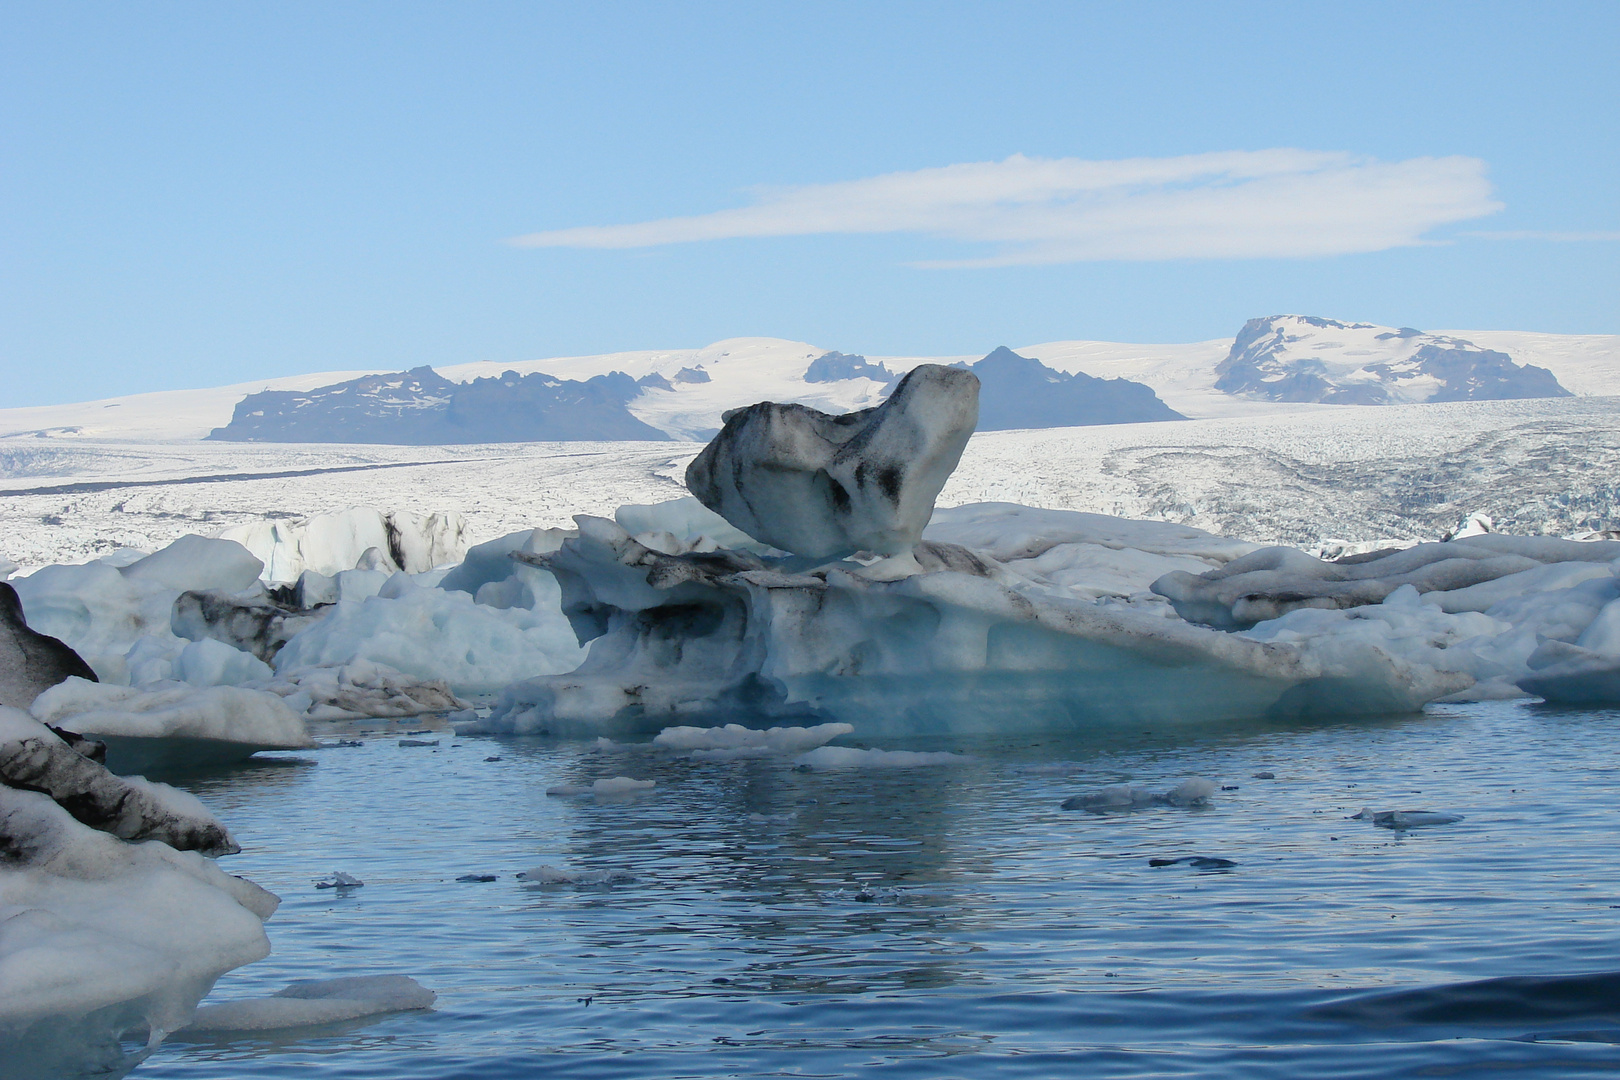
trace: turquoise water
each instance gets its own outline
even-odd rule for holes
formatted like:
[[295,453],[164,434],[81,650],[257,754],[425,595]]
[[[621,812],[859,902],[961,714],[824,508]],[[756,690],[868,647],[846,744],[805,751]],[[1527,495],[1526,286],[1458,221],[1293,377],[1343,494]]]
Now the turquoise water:
[[[436,1009],[296,1032],[191,1043],[176,1035],[135,1071],[134,1078],[304,1077],[1069,1076],[1585,1076],[1620,1072],[1619,711],[1560,712],[1516,703],[1436,707],[1421,716],[1311,727],[1250,725],[920,746],[972,755],[960,765],[806,773],[780,760],[707,765],[643,748],[601,752],[588,742],[438,737],[438,747],[399,747],[401,724],[374,724],[361,747],[331,748],[185,781],[230,824],[246,851],[221,864],[281,894],[270,959],[222,978],[211,1000],[268,994],[293,979],[404,972],[439,993]],[[1122,781],[1162,791],[1195,774],[1228,786],[1207,810],[1164,807],[1105,814],[1060,810],[1064,798]],[[547,786],[618,775],[658,780],[652,794],[613,801],[546,796]],[[1362,808],[1451,810],[1464,821],[1398,833],[1346,818]],[[619,885],[526,887],[514,873],[540,864],[628,875]],[[1231,868],[1151,867],[1148,860],[1196,855],[1231,859]],[[339,869],[367,882],[345,895],[314,889],[313,880]],[[494,883],[457,883],[461,874],[498,874]]]

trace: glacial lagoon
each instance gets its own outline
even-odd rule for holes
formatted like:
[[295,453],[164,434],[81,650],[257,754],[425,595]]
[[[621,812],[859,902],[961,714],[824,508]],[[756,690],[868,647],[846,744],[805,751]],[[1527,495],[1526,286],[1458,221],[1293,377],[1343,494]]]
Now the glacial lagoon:
[[[280,894],[269,958],[223,976],[205,1004],[266,995],[297,979],[406,973],[438,993],[435,1008],[322,1027],[199,1039],[176,1033],[133,1071],[133,1078],[396,1078],[836,1076],[1610,1076],[1620,1057],[1620,880],[1611,851],[1620,807],[1619,713],[1502,702],[1431,706],[1421,715],[1313,724],[1128,725],[1083,736],[907,742],[886,738],[868,745],[963,754],[951,765],[801,770],[787,757],[711,763],[644,745],[454,735],[441,721],[367,721],[324,733],[362,744],[267,756],[233,770],[176,777],[228,822],[245,850],[220,864]],[[1063,800],[1123,782],[1158,792],[1194,775],[1221,785],[1208,807],[1065,812]],[[654,790],[624,797],[547,796],[547,789],[617,776],[657,780]],[[1352,817],[1364,808],[1460,813],[1456,823],[1395,831]],[[515,876],[547,864],[585,881],[535,886]],[[335,870],[365,881],[359,889],[316,889]],[[1231,867],[1149,862],[1192,856],[1231,861]]]

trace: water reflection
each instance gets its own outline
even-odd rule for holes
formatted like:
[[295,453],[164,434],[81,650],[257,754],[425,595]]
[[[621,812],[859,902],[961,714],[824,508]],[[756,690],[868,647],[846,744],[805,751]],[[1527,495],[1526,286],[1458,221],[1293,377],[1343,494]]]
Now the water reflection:
[[[1229,1068],[1233,1045],[1290,1047],[1273,1076],[1344,1066],[1357,1025],[1299,1018],[1300,1010],[1364,989],[1596,969],[1620,950],[1615,873],[1605,857],[1617,818],[1612,791],[1615,713],[1556,714],[1517,706],[1455,706],[1418,716],[1311,725],[1225,724],[1197,729],[915,743],[883,739],[885,749],[952,749],[971,758],[956,766],[799,772],[783,761],[704,763],[640,747],[600,750],[590,743],[442,738],[438,748],[403,748],[391,737],[195,781],[249,849],[226,864],[282,894],[270,959],[221,981],[222,997],[264,994],[291,979],[389,971],[413,975],[441,994],[436,1013],[383,1019],[370,1029],[164,1050],[162,1076],[270,1075],[272,1059],[377,1076],[532,1075],[534,1052],[554,1055],[571,1072],[619,1075],[841,1071],[965,1052],[1095,1074],[1176,1034],[1189,1067]],[[1163,790],[1194,774],[1228,786],[1204,812],[1167,807],[1098,815],[1059,810],[1064,797],[1120,781]],[[1459,811],[1462,823],[1403,836],[1348,818],[1363,806]],[[658,781],[652,793],[620,800],[546,797],[546,787],[619,775]],[[525,887],[512,875],[539,864],[632,874],[627,884]],[[344,899],[313,891],[312,878],[338,868],[368,882]],[[1152,859],[1221,856],[1236,864],[1217,874]],[[1503,1062],[1548,1061],[1526,1043]],[[468,872],[498,874],[493,884],[456,883]],[[1451,1059],[1436,1049],[1411,1059],[1424,1067]]]

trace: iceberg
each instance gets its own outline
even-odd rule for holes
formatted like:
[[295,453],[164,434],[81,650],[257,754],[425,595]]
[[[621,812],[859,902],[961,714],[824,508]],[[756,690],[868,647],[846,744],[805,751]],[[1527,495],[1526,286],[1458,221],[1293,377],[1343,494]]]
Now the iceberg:
[[128,683],[127,653],[142,637],[155,636],[167,643],[176,640],[170,628],[173,608],[180,594],[189,590],[235,593],[261,588],[258,576],[263,565],[238,543],[187,535],[158,552],[121,567],[100,560],[78,565],[50,565],[26,577],[12,580],[29,627],[37,633],[57,638],[80,655],[103,682]]
[[[1145,589],[1157,559],[1208,567],[1244,547],[1179,526],[1136,527],[1149,552],[1106,547],[1102,520],[1072,520],[1068,544],[1038,544],[1015,553],[1036,555],[1007,563],[960,545],[923,538],[905,556],[868,563],[845,559],[798,571],[791,560],[732,550],[669,552],[652,549],[608,519],[579,516],[579,533],[545,559],[561,585],[563,610],[589,650],[578,669],[509,685],[490,717],[462,727],[468,731],[568,735],[759,719],[857,724],[862,734],[1035,730],[1089,725],[1270,716],[1285,717],[1401,712],[1471,685],[1473,676],[1408,660],[1376,638],[1342,639],[1321,650],[1311,640],[1264,642],[1187,622]],[[1107,566],[1112,580],[1102,589],[1041,576],[1044,566],[1073,567],[1091,557]],[[1004,503],[956,510],[947,524],[969,538],[982,523],[1015,516]]]
[[[495,695],[513,682],[541,674],[569,671],[579,663],[581,650],[559,608],[557,585],[549,573],[514,564],[514,573],[527,572],[520,585],[534,595],[532,606],[495,607],[461,590],[422,587],[405,574],[396,574],[377,595],[358,601],[345,600],[327,609],[319,621],[297,633],[275,655],[277,679],[307,680],[315,671],[371,664],[423,682],[442,684],[448,694],[459,696]],[[504,583],[485,581],[478,592],[486,593]]]
[[756,540],[799,555],[825,557],[867,551],[890,555],[907,551],[922,534],[940,490],[958,462],[978,419],[979,379],[964,370],[924,364],[907,374],[882,406],[834,417],[802,405],[764,402],[725,414],[725,427],[688,466],[685,482],[697,499]]
[[467,544],[465,520],[455,512],[422,516],[403,512],[386,512],[368,507],[355,507],[335,513],[316,515],[296,521],[265,520],[226,530],[220,538],[236,542],[262,562],[264,581],[294,583],[306,569],[327,576],[358,567],[368,552],[376,551],[374,569],[419,573],[460,561]]
[[0,848],[7,856],[0,864],[0,1040],[5,1044],[5,1068],[21,1075],[70,1075],[119,1071],[133,1063],[117,1043],[121,1035],[148,1031],[150,1046],[190,1020],[195,1006],[222,973],[269,954],[263,925],[280,901],[253,883],[224,873],[202,853],[219,854],[237,850],[224,828],[195,798],[166,786],[114,775],[18,709],[0,708]]
[[140,687],[119,686],[71,678],[39,696],[30,711],[41,722],[104,741],[111,767],[120,771],[144,771],[155,768],[189,767],[242,760],[260,751],[301,749],[313,746],[303,717],[289,708],[280,696],[263,690],[232,686],[198,687],[183,683],[162,682]]

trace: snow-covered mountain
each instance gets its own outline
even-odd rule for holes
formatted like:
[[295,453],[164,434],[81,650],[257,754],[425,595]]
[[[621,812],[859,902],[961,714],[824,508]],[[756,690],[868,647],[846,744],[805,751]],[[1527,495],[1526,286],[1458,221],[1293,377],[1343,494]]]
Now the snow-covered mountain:
[[[700,348],[448,365],[435,371],[451,384],[501,378],[507,372],[581,382],[618,371],[635,380],[642,390],[625,408],[633,419],[679,439],[705,439],[717,429],[725,410],[763,400],[796,401],[827,412],[843,412],[878,405],[893,377],[920,363],[974,363],[979,355],[848,357],[810,343],[758,337],[729,339]],[[5,466],[6,444],[23,439],[34,449],[44,440],[65,453],[70,444],[99,440],[174,442],[199,440],[231,422],[234,408],[247,396],[269,390],[301,393],[387,372],[375,369],[311,373],[212,388],[150,393],[61,405],[0,409],[0,475],[23,475]],[[1137,382],[1148,386],[1171,409],[1192,419],[1297,415],[1341,406],[1262,399],[1218,390],[1216,368],[1232,352],[1232,338],[1182,344],[1141,344],[1070,340],[1016,347],[1017,355],[1038,360],[1054,372]],[[1445,334],[1550,370],[1562,386],[1581,396],[1620,395],[1620,335],[1561,335],[1525,332],[1456,330]],[[41,458],[31,448],[25,470],[39,469]],[[1377,343],[1387,356],[1391,339]],[[671,393],[650,392],[665,384]]]
[[1187,419],[1167,405],[1146,384],[1122,378],[1101,379],[1082,372],[1070,373],[1060,372],[1038,361],[1000,347],[978,362],[967,366],[981,380],[979,431],[1053,428]]
[[[402,373],[363,377],[307,392],[268,390],[247,396],[236,406],[230,424],[214,430],[208,438],[223,441],[386,443],[402,445],[447,445],[506,442],[592,440],[638,441],[663,439],[669,436],[633,417],[625,407],[645,389],[622,372],[595,376],[584,381],[563,380],[539,373],[521,376],[513,372],[463,383],[452,382],[425,366]],[[654,374],[658,389],[669,393],[670,385]]]
[[[419,445],[556,441],[653,440],[710,435],[721,425],[723,410],[715,408],[691,418],[677,412],[682,398],[715,396],[689,392],[717,382],[706,366],[685,366],[669,375],[656,369],[636,379],[619,370],[577,381],[539,372],[523,375],[509,369],[499,376],[454,383],[427,366],[396,374],[367,376],[308,391],[268,390],[246,396],[235,408],[231,422],[207,436],[218,441],[325,442]],[[982,380],[980,430],[1065,427],[1184,419],[1141,383],[1062,372],[1002,347],[968,367]],[[902,375],[863,357],[830,352],[813,359],[775,399],[854,398],[860,408],[889,394]],[[637,414],[664,419],[661,427],[640,419]],[[735,394],[734,385],[712,389]]]
[[1275,401],[1359,405],[1517,399],[1573,396],[1547,368],[1518,364],[1506,353],[1483,348],[1463,338],[1425,333],[1411,328],[1393,328],[1297,315],[1285,315],[1249,320],[1235,339],[1226,358],[1216,367],[1216,390]]

